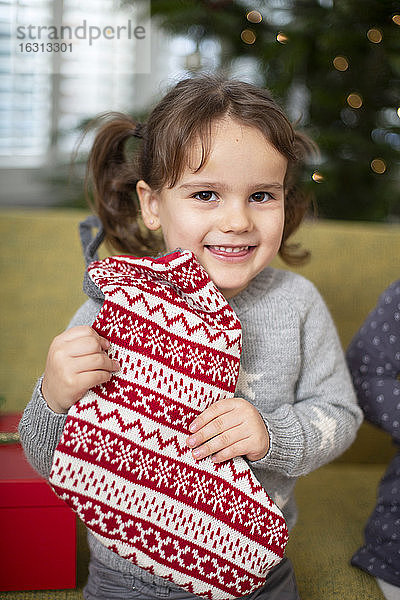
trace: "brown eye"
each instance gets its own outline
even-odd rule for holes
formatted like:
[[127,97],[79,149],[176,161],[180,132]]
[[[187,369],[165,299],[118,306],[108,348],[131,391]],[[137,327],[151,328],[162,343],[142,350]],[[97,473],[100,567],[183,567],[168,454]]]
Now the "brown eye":
[[215,193],[210,191],[203,191],[196,193],[193,197],[200,200],[208,202],[217,199]]
[[266,192],[256,192],[250,196],[250,201],[252,201],[258,203],[263,203],[268,201],[273,198],[272,197],[270,193]]

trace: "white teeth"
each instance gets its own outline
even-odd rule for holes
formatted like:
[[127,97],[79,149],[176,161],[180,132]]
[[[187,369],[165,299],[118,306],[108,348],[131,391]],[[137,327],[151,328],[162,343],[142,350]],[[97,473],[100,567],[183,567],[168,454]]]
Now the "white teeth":
[[249,248],[248,246],[238,247],[233,247],[217,246],[213,246],[213,247],[215,250],[229,253],[238,253],[245,250],[248,250]]

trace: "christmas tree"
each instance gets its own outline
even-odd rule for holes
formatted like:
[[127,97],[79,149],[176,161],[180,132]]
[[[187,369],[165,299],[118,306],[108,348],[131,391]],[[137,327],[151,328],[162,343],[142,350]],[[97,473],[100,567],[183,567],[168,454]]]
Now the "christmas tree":
[[399,154],[400,148],[400,7],[390,0],[272,0],[244,3],[230,0],[151,0],[152,15],[160,27],[172,33],[188,36],[195,41],[197,51],[187,58],[186,69],[197,72],[208,66],[202,64],[202,48],[207,40],[217,40],[220,49],[217,69],[229,76],[235,73],[235,66],[244,59],[253,64],[252,77],[256,83],[269,88],[297,124],[309,133],[319,146],[321,153],[318,163],[311,165],[303,177],[316,196],[319,215],[330,218],[365,220],[398,220],[400,212]]

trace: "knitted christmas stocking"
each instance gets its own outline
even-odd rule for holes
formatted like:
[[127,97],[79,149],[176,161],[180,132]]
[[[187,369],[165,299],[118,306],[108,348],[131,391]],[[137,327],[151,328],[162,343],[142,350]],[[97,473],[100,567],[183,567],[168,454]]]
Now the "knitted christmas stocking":
[[56,493],[68,503],[103,544],[127,560],[200,596],[211,599],[230,599],[243,596],[262,586],[266,575],[282,558],[288,535],[282,514],[256,479],[245,460],[239,457],[216,466],[209,457],[196,463],[186,442],[189,424],[211,403],[234,394],[239,369],[241,345],[241,325],[234,312],[191,252],[178,250],[160,258],[114,257],[92,263],[89,269],[90,278],[104,293],[105,301],[93,325],[97,332],[111,341],[110,355],[119,361],[123,368],[108,382],[92,389],[70,409],[62,437],[55,453],[50,481]]

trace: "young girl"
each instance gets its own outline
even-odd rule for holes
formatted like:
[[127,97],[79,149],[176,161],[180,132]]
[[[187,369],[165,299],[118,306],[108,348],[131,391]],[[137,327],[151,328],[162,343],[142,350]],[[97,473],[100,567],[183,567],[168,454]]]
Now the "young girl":
[[[303,218],[308,203],[295,187],[295,167],[310,150],[311,144],[294,129],[267,91],[246,83],[206,76],[180,81],[155,108],[144,126],[126,116],[115,114],[99,129],[88,163],[95,208],[105,228],[107,240],[117,249],[136,255],[154,254],[162,248],[155,232],[161,228],[164,252],[178,247],[192,251],[241,320],[243,336],[241,367],[235,397],[216,401],[191,423],[187,443],[197,461],[211,455],[216,463],[243,455],[264,487],[283,512],[290,529],[297,519],[293,491],[296,478],[334,459],[352,443],[361,418],[340,345],[328,309],[312,284],[298,275],[268,267],[278,252],[287,263],[299,262],[305,256],[287,242]],[[49,349],[45,370],[23,415],[19,431],[27,456],[39,472],[48,477],[55,449],[62,432],[68,409],[93,386],[107,381],[120,366],[107,356],[108,342],[90,328],[103,302],[94,294],[76,313],[67,331],[56,337]],[[87,600],[167,597],[173,599],[196,598],[180,588],[145,571],[108,550],[89,531],[90,573],[83,595]],[[269,574],[263,587],[247,597],[294,600],[299,598],[291,563],[286,558]],[[129,152],[129,142],[141,138],[140,148]],[[139,210],[144,224],[138,224]]]

